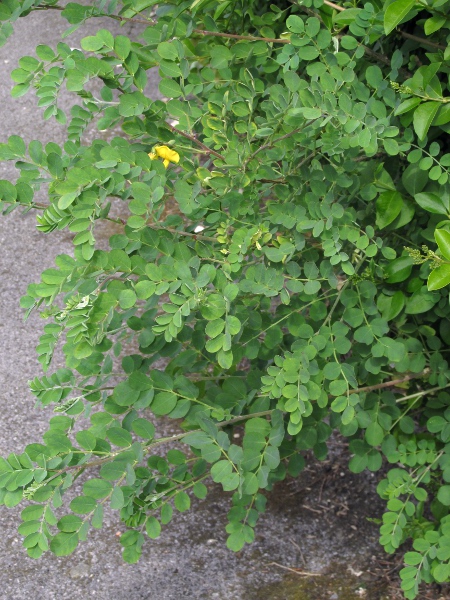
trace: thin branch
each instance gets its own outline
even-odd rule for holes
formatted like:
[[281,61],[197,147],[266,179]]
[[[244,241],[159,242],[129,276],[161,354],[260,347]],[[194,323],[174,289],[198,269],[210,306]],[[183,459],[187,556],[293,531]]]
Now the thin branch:
[[343,12],[343,11],[347,10],[346,8],[339,6],[328,0],[323,0],[323,3],[328,6],[334,9],[335,10]]
[[[406,382],[413,379],[422,378],[429,374],[429,370],[427,369],[419,373],[407,375],[403,378],[389,381],[378,384],[371,386],[367,386],[348,391],[352,394],[364,392],[369,392],[377,390],[395,386]],[[414,394],[415,397],[417,394]]]
[[285,566],[276,562],[272,561],[272,562],[266,564],[270,565],[274,565],[280,568],[287,570],[296,574],[296,575],[309,577],[322,576],[322,574],[320,573],[308,572],[302,571],[299,569]]
[[[438,48],[436,49],[446,50],[446,46],[412,34],[399,30],[398,31],[399,34],[406,39],[410,39],[418,42],[428,46]],[[332,2],[328,0],[323,0],[324,4],[338,11],[343,12],[347,10],[346,8],[339,6]]]
[[398,32],[400,33],[402,37],[413,40],[428,46],[438,48],[436,49],[446,50],[446,46],[443,45],[435,42],[430,41],[424,38],[405,32],[399,30]]
[[[429,46],[442,50],[446,50],[446,46],[412,34],[399,30],[398,31],[399,34],[406,39],[410,39]],[[324,0],[324,4],[338,11],[343,12],[347,10],[346,8],[339,6],[328,0]]]
[[183,131],[178,129],[172,125],[170,123],[166,122],[167,127],[174,133],[177,133],[196,144],[208,153],[213,155],[222,160],[226,162],[224,157],[222,155],[208,147],[208,146],[204,144],[195,137]]
[[173,234],[184,236],[188,236],[201,241],[217,242],[217,239],[215,237],[205,236],[200,234],[177,230],[176,228],[166,227],[162,225],[147,223],[147,226],[152,229],[166,231]]
[[[195,28],[192,32],[204,36],[210,36],[241,40],[258,41],[264,41],[268,43],[275,43],[286,44],[291,42],[288,39],[272,38],[248,35],[232,34],[199,29]],[[108,16],[116,20],[126,22],[146,24],[146,25],[153,26],[157,24],[157,22],[151,19],[146,20],[137,18],[129,18],[113,15],[98,15],[101,16]]]
[[56,10],[63,11],[65,7],[57,5],[50,5],[46,6],[40,6],[30,9],[33,11],[31,12],[46,10]]
[[23,202],[12,201],[4,200],[0,200],[0,203],[4,203],[8,204],[13,205],[16,207],[22,207],[30,209],[45,210],[51,206],[50,204],[43,204],[36,202],[27,203]]
[[384,152],[380,152],[376,154],[371,156],[358,156],[352,159],[352,161],[358,163],[358,162],[362,162],[367,160],[371,160],[385,155],[385,153]]
[[285,182],[285,178],[281,178],[276,180],[274,179],[267,179],[263,178],[261,179],[257,179],[258,182],[263,183],[271,183],[276,184]]
[[[390,58],[384,55],[380,54],[376,52],[364,45],[362,45],[366,54],[371,57],[374,58],[380,62],[389,66],[390,66],[391,62]],[[340,38],[343,36],[337,36]]]
[[289,39],[261,37],[249,35],[231,34],[210,31],[208,30],[194,29],[193,31],[198,34],[205,36],[210,36],[221,37],[231,39],[243,40],[256,41],[263,41],[268,43],[289,44],[290,40]]
[[443,390],[450,387],[450,384],[448,384],[444,386],[443,387],[439,386],[425,390],[412,394],[405,396],[402,397],[396,400],[397,403],[403,402],[412,399]]
[[[414,40],[415,42],[419,42],[419,44],[424,44],[433,48],[437,48],[440,50],[446,50],[447,47],[442,44],[438,44],[437,42],[432,42],[424,38],[422,38],[417,35],[413,35],[410,33],[406,33],[406,31],[402,31],[398,30],[398,33],[403,37],[408,40]],[[323,0],[323,3],[329,6],[335,10],[342,12],[348,10],[342,6],[339,6],[328,0]]]
[[[420,373],[408,375],[401,379],[393,380],[371,386],[367,386],[348,391],[350,394],[368,392],[395,386],[406,382],[413,379],[424,377],[429,374],[429,370],[426,369]],[[113,461],[121,453],[118,452],[113,455],[106,458],[101,458],[85,464],[68,466],[58,471],[52,477],[52,479],[69,471],[74,470],[84,471],[86,469],[96,467]],[[272,409],[255,413],[238,416],[223,422],[215,423],[217,428],[221,428],[246,420],[270,415],[277,409]],[[184,432],[173,436],[157,439],[153,441],[145,448],[147,453],[156,446],[162,444],[181,440],[190,433],[202,432],[201,428],[200,429]],[[442,388],[437,387],[402,398],[401,401],[443,389],[450,387],[450,383]]]
[[301,161],[296,167],[296,169],[298,169],[300,168],[315,156],[316,152],[315,150],[314,150]]
[[[192,31],[200,35],[220,37],[233,39],[255,41],[264,41],[268,43],[275,43],[286,44],[290,43],[289,39],[273,38],[263,37],[248,35],[230,34],[199,29],[195,29]],[[91,16],[94,18],[97,17],[108,17],[120,22],[144,24],[148,26],[155,26],[158,22],[150,18],[146,19],[133,17],[129,18],[117,15],[107,14],[99,14]],[[51,6],[47,6],[39,7],[33,10],[47,10],[54,9],[62,11],[64,7],[55,5]]]
[[[291,39],[277,38],[271,38],[248,35],[231,34],[199,29],[193,29],[194,33],[204,36],[220,37],[228,39],[255,41],[263,41],[267,43],[289,44]],[[154,26],[158,23],[150,19],[128,18],[114,15],[98,14],[91,17],[101,17],[106,16],[111,18],[120,22],[126,22],[144,24],[148,26]],[[390,61],[389,57],[377,53],[366,46],[361,45],[367,55],[385,64],[390,65]],[[404,37],[408,37],[416,40],[441,49],[446,49],[442,45],[427,41],[401,32]],[[321,20],[319,14],[295,3],[293,0],[289,0],[296,6],[310,14],[312,13]],[[348,10],[325,0],[325,4],[339,11],[343,11]],[[52,9],[63,10],[63,7],[51,6],[38,8],[34,10],[43,10]],[[399,69],[408,77],[411,75],[404,69]],[[217,153],[205,147],[205,149],[219,157]]]
[[[80,471],[89,468],[97,467],[110,462],[114,460],[121,453],[120,451],[109,457],[108,458],[98,459],[85,464],[68,466],[58,471],[52,478],[52,479],[69,471],[80,469]],[[227,421],[216,423],[215,424],[217,428],[222,428],[227,426],[244,420],[271,415],[275,409],[238,416]],[[180,440],[191,433],[197,433],[203,431],[202,429],[194,429],[196,430],[187,431],[173,436],[157,439],[145,447],[146,453],[153,449],[153,447],[162,444]]]
[[134,23],[145,24],[149,26],[154,26],[158,23],[152,19],[142,19],[134,17],[130,18],[125,17],[117,15],[107,14],[100,14],[96,15],[92,15],[92,17],[108,17],[120,22],[124,22]]
[[313,120],[309,120],[311,121],[306,122],[304,126],[297,128],[290,132],[273,140],[270,142],[260,147],[252,154],[250,158],[252,159],[260,152],[268,148],[272,147],[278,142],[298,133],[313,122]]
[[[378,53],[374,51],[368,47],[360,43],[360,47],[362,47],[367,55],[382,63],[390,66],[391,62],[389,57]],[[311,9],[296,3],[295,0],[287,0],[295,6],[308,14],[312,15],[317,18],[323,23],[324,22],[319,12],[315,11]],[[324,3],[342,12],[348,10],[333,4],[330,2],[326,2]],[[404,69],[399,69],[405,76],[409,77],[412,75]],[[340,40],[344,35],[340,34],[336,36]]]
[[[351,281],[349,277],[345,282],[340,289],[334,302],[327,316],[323,322],[320,328],[326,327],[331,320],[333,314],[339,303],[341,296],[343,292]],[[357,274],[361,266],[366,259],[366,255],[364,254],[359,260],[355,268],[355,274]]]
[[[361,44],[361,46],[364,50],[367,55],[371,57],[388,66],[391,66],[391,59],[387,56],[378,53],[372,50],[366,46]],[[398,69],[404,76],[408,78],[412,76],[410,72],[403,68]],[[340,38],[344,36],[340,35],[336,37]]]

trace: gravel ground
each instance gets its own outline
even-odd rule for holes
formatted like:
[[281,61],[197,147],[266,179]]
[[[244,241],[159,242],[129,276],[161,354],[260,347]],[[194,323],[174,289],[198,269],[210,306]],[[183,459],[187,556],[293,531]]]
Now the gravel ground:
[[[312,467],[298,480],[280,484],[271,495],[266,515],[262,518],[255,544],[236,555],[226,550],[224,529],[228,499],[216,486],[206,500],[195,503],[193,511],[176,517],[161,539],[147,543],[141,562],[131,566],[122,563],[117,533],[120,527],[113,514],[107,516],[105,529],[95,532],[71,557],[60,559],[49,554],[37,562],[27,557],[16,530],[19,510],[0,509],[3,537],[0,546],[1,598],[5,600],[78,599],[121,600],[189,598],[193,599],[350,600],[361,598],[376,600],[386,597],[369,572],[375,562],[377,527],[367,522],[364,515],[379,516],[381,510],[374,491],[375,479],[368,476],[343,476],[340,465],[331,460]],[[55,254],[72,251],[67,233],[44,236],[35,230],[34,214],[22,215],[16,212],[0,219],[0,298],[2,350],[0,354],[0,454],[20,450],[31,440],[38,441],[45,429],[51,412],[36,409],[26,381],[41,374],[34,350],[44,322],[35,315],[24,325],[18,303],[28,283],[36,281],[42,269],[52,266]],[[38,43],[54,45],[66,26],[57,11],[45,11],[19,20],[15,34],[0,52],[0,104],[3,116],[0,141],[5,141],[10,134],[21,134],[27,141],[35,139],[62,143],[65,129],[52,120],[44,122],[31,94],[14,100],[10,96],[11,83],[9,73],[22,55],[31,54]],[[93,33],[101,24],[93,21],[66,41],[76,47],[80,38]],[[0,178],[15,180],[15,169],[0,162]],[[150,82],[150,92],[159,97],[156,72]],[[285,567],[294,567],[320,576],[301,576]],[[65,97],[62,104],[70,107],[70,98]]]

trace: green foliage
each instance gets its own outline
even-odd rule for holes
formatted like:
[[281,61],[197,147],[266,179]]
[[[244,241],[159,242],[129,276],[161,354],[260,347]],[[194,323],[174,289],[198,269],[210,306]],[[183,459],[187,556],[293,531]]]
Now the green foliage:
[[[0,501],[9,508],[28,500],[19,529],[29,556],[36,558],[49,549],[58,556],[69,555],[93,528],[102,528],[104,506],[117,510],[127,529],[121,538],[124,561],[137,562],[147,537],[157,538],[176,512],[189,510],[192,497],[205,498],[210,479],[232,493],[227,546],[236,552],[254,539],[254,528],[275,483],[302,470],[308,450],[323,460],[333,430],[348,438],[352,472],[378,471],[384,463],[393,465],[377,487],[388,508],[382,518],[380,543],[391,554],[411,540],[401,575],[406,599],[416,597],[419,583],[450,580],[450,369],[445,356],[450,339],[450,187],[449,0],[418,3],[408,0],[354,4],[339,11],[321,1],[261,3],[256,0],[173,0],[156,4],[153,0],[127,0],[120,2],[67,3],[60,15],[70,23],[65,36],[98,15],[142,25],[136,39],[104,29],[82,40],[80,50],[61,42],[52,48],[38,44],[35,57],[23,57],[13,72],[13,97],[34,89],[44,118],[68,125],[64,147],[33,141],[27,146],[17,134],[0,144],[0,160],[13,161],[19,173],[16,182],[0,181],[0,209],[6,214],[17,208],[37,211],[37,228],[44,233],[66,228],[73,234],[74,256],[60,255],[20,301],[27,312],[40,308],[47,323],[36,352],[46,374],[29,385],[41,406],[53,405],[55,414],[42,441],[0,460]],[[33,10],[62,10],[54,1],[7,1],[0,8],[0,42],[7,40],[15,20]],[[105,251],[96,246],[96,227],[100,220],[114,221],[118,228]],[[147,94],[147,71],[159,69],[159,90],[168,101],[155,100]],[[157,436],[158,417],[175,419],[181,433],[167,438]],[[63,86],[78,99],[67,116],[57,104]],[[122,133],[85,143],[87,127]],[[58,344],[65,354],[67,367],[48,373]],[[33,197],[45,184],[49,201],[40,205]],[[81,495],[70,488],[80,474],[84,476]],[[234,425],[244,429],[239,445],[232,434]],[[98,97],[92,93],[91,79],[101,83]]]

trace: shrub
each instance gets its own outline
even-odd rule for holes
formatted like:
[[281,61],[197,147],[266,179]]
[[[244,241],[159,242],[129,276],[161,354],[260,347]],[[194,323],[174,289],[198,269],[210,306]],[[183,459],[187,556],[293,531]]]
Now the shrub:
[[[176,511],[188,510],[191,495],[204,498],[209,477],[232,494],[227,546],[236,551],[253,540],[256,522],[275,483],[302,470],[308,450],[323,460],[333,431],[348,439],[352,472],[375,471],[390,463],[377,488],[388,507],[382,519],[380,541],[389,554],[411,543],[401,574],[405,598],[415,598],[420,582],[444,582],[450,579],[450,369],[445,355],[450,338],[450,189],[449,0],[401,0],[334,4],[326,0],[262,2],[255,0],[129,0],[58,6],[55,0],[5,0],[0,9],[2,43],[11,34],[14,20],[35,10],[60,10],[72,33],[88,19],[102,16],[143,26],[137,40],[102,29],[82,40],[82,51],[61,42],[54,48],[38,45],[35,57],[23,57],[12,74],[16,98],[34,87],[45,118],[65,123],[67,116],[58,106],[58,94],[63,85],[78,98],[70,112],[65,146],[24,141],[16,134],[0,146],[0,159],[14,162],[20,173],[16,182],[0,181],[0,207],[5,214],[18,207],[37,211],[37,228],[45,233],[66,228],[73,233],[74,254],[55,257],[55,268],[44,270],[39,283],[31,284],[20,305],[29,312],[39,308],[48,320],[36,351],[46,375],[29,383],[41,406],[53,405],[55,414],[42,441],[0,460],[0,501],[9,508],[28,500],[19,529],[29,556],[36,558],[49,549],[58,556],[69,555],[93,528],[101,528],[105,504],[118,511],[128,528],[121,538],[124,561],[138,561],[146,535],[155,539]],[[108,251],[95,247],[96,224],[106,218],[122,229],[110,238]],[[180,434],[156,438],[154,422],[161,417],[175,418]],[[148,69],[159,67],[159,90],[168,102],[152,99],[146,91]],[[121,135],[84,143],[84,132],[94,124],[100,131],[121,129]],[[67,367],[48,372],[56,346],[62,345]],[[81,495],[65,496],[80,475],[85,476]],[[34,193],[48,185],[48,202],[34,202]],[[231,435],[235,425],[244,428],[242,446]],[[91,81],[100,81],[99,98],[92,92]]]

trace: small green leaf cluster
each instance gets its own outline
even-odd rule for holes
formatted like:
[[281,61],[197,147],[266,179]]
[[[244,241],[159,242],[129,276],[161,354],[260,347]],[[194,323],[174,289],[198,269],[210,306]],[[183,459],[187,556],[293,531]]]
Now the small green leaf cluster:
[[[205,499],[211,480],[232,494],[226,544],[235,552],[254,540],[254,529],[275,483],[301,472],[309,455],[325,459],[333,431],[347,438],[352,472],[388,467],[377,488],[387,507],[381,523],[381,544],[390,553],[406,548],[402,587],[407,598],[416,597],[419,584],[450,580],[450,368],[447,357],[450,340],[450,168],[449,0],[420,3],[409,0],[343,3],[191,0],[67,3],[7,0],[0,7],[0,43],[5,43],[17,18],[35,10],[58,10],[69,25],[65,38],[91,18],[100,17],[125,25],[119,36],[105,27],[82,39],[79,50],[61,41],[54,47],[36,45],[36,56],[23,57],[12,74],[16,98],[34,89],[44,119],[54,118],[68,129],[63,146],[14,136],[0,142],[0,160],[12,162],[18,171],[16,181],[0,180],[0,211],[6,215],[15,209],[37,212],[37,228],[44,234],[66,229],[72,235],[73,253],[60,255],[20,301],[27,314],[38,309],[47,321],[36,351],[46,375],[29,383],[39,405],[55,410],[43,440],[0,460],[0,502],[9,508],[28,500],[19,530],[31,558],[49,550],[59,556],[71,554],[92,528],[102,528],[104,509],[115,509],[127,529],[121,537],[124,561],[137,562],[147,539],[157,538],[176,512],[189,510],[192,498]],[[160,101],[148,94],[148,71],[158,68]],[[97,242],[101,221],[115,223],[108,247]],[[65,87],[75,98],[69,115],[59,106],[59,92]],[[169,418],[180,432],[166,437],[156,432]],[[66,367],[51,371],[55,349],[63,351]],[[88,143],[86,130],[103,132]],[[127,22],[136,23],[136,35],[127,34]],[[82,476],[82,494],[71,484]],[[46,202],[34,199],[45,191]]]

